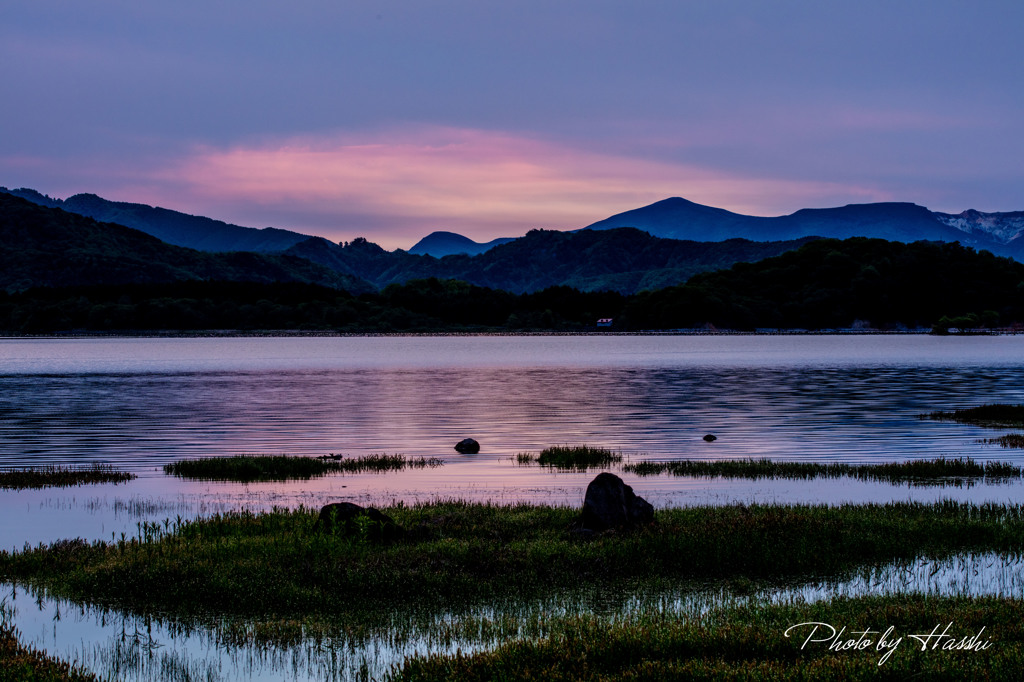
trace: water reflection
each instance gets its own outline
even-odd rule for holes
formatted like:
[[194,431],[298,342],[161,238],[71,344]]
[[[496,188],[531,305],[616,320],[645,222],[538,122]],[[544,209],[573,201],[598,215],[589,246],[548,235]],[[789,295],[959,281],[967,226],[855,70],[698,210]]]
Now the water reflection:
[[[774,459],[863,463],[947,456],[1005,459],[1020,458],[1017,452],[974,442],[994,432],[964,425],[919,420],[921,412],[987,403],[1024,401],[1024,368],[817,368],[618,368],[599,369],[452,369],[144,375],[0,376],[0,467],[103,462],[140,472],[179,458],[259,452],[303,455],[397,453],[415,456],[453,456],[452,445],[469,434],[482,443],[485,454],[509,456],[558,444],[588,443],[654,459],[770,457]],[[709,432],[719,436],[715,444],[704,443],[700,437]]]
[[396,615],[389,627],[350,637],[341,630],[309,636],[286,646],[245,643],[247,625],[227,621],[209,629],[70,604],[18,587],[6,586],[5,617],[20,629],[23,642],[84,666],[105,678],[135,682],[163,680],[356,680],[379,679],[408,656],[480,651],[514,639],[545,637],[558,618],[592,614],[611,623],[656,614],[686,619],[725,607],[759,603],[786,604],[842,597],[920,593],[930,595],[1024,597],[1024,563],[1020,555],[965,554],[937,559],[921,559],[861,569],[857,575],[840,580],[818,580],[739,596],[723,588],[685,588],[655,593],[598,590],[582,591],[542,600],[504,604],[458,613]]

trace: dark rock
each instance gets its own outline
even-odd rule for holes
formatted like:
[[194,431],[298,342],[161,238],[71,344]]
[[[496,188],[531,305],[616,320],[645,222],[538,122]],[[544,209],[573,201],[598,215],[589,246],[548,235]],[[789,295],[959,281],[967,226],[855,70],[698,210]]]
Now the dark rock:
[[605,472],[595,477],[588,486],[585,496],[580,524],[581,529],[596,531],[603,531],[609,529],[630,529],[652,523],[654,519],[654,510],[652,505],[642,498],[634,494],[632,488],[624,483],[621,478],[613,474]]
[[332,532],[373,542],[391,542],[402,538],[406,532],[392,518],[373,507],[365,507],[349,502],[327,504],[323,507],[314,526],[314,531]]
[[716,436],[712,434],[708,434],[704,436],[703,435],[703,440],[707,442],[712,442],[718,439],[717,438]]
[[471,438],[466,438],[455,445],[455,450],[462,454],[477,454],[480,450],[480,444],[475,440]]

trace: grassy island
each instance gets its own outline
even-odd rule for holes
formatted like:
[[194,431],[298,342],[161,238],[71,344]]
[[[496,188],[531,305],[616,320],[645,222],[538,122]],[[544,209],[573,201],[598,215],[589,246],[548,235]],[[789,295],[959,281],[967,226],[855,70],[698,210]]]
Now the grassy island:
[[932,460],[918,460],[882,464],[854,465],[843,463],[781,462],[766,459],[726,460],[706,461],[686,460],[667,462],[640,462],[623,465],[623,471],[642,476],[665,474],[680,476],[762,479],[786,478],[791,479],[834,478],[846,477],[894,483],[938,484],[952,480],[981,480],[1000,481],[1021,477],[1022,469],[1008,463],[994,462],[979,463],[969,458],[937,458]]
[[222,457],[215,457],[181,460],[164,466],[165,473],[183,478],[202,480],[217,480],[243,482],[264,481],[305,480],[334,473],[386,472],[408,468],[440,467],[444,462],[438,458],[415,458],[398,455],[377,454],[354,458],[334,457],[313,457],[254,454]]
[[1001,427],[1024,428],[1024,405],[996,404],[986,404],[977,407],[955,410],[951,412],[941,411],[932,412],[922,416],[930,419],[944,421],[952,421],[960,423],[997,428]]
[[20,469],[0,472],[0,489],[20,489],[54,487],[66,487],[102,483],[120,483],[135,479],[136,475],[116,470],[110,465],[96,464],[88,467],[60,467],[56,466]]
[[937,557],[965,551],[1020,552],[1024,547],[1024,506],[898,503],[882,505],[806,506],[745,505],[658,510],[655,524],[634,533],[609,532],[587,540],[571,532],[575,509],[524,505],[503,506],[450,502],[388,508],[383,510],[409,531],[407,540],[388,544],[314,531],[314,510],[228,513],[171,527],[144,526],[137,537],[108,542],[65,541],[12,553],[0,551],[0,578],[29,582],[75,600],[115,605],[133,612],[200,613],[212,608],[238,614],[297,617],[338,615],[357,621],[398,607],[450,605],[510,597],[540,596],[582,584],[659,584],[665,580],[723,581],[739,578],[770,581],[839,574],[863,566],[926,555]]
[[544,449],[536,456],[530,453],[520,453],[516,458],[519,464],[528,464],[535,462],[539,465],[556,469],[582,471],[619,463],[623,460],[622,454],[603,448],[581,445],[579,446],[554,446]]

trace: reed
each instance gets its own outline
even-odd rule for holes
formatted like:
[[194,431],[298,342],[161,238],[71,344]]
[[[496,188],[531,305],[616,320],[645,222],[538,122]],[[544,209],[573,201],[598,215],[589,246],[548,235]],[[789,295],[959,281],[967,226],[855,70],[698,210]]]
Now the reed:
[[3,622],[0,626],[0,680],[7,682],[98,682],[98,678],[94,675],[68,663],[51,657],[44,653],[20,643],[18,639],[18,630]]
[[894,483],[912,483],[925,484],[942,482],[952,479],[986,479],[994,481],[1004,481],[1022,475],[1022,469],[1011,464],[996,462],[979,463],[969,458],[937,458],[930,460],[916,460],[904,462],[862,465],[838,463],[780,462],[764,459],[701,461],[687,460],[668,462],[639,462],[623,465],[623,471],[642,476],[665,474],[680,476],[757,479],[804,479],[845,477]]
[[112,466],[101,464],[94,464],[87,467],[66,467],[52,466],[36,468],[29,468],[0,472],[0,489],[22,489],[52,487],[69,487],[81,485],[105,483],[121,483],[137,478],[134,474],[116,470]]
[[985,439],[981,442],[988,444],[995,444],[1005,448],[1011,448],[1024,449],[1024,434],[1008,434],[997,438]]
[[937,411],[922,415],[923,418],[945,421],[951,421],[988,427],[1024,427],[1024,404],[986,404],[977,407],[955,410],[951,412]]
[[265,481],[307,480],[333,473],[351,473],[395,471],[407,468],[437,467],[443,465],[443,460],[436,458],[414,458],[401,455],[376,454],[353,458],[315,457],[276,455],[247,454],[243,455],[180,460],[163,466],[165,473],[183,478],[202,480],[217,480],[242,482]]
[[[539,465],[552,468],[568,470],[584,471],[591,468],[602,467],[623,461],[622,455],[607,449],[582,445],[577,446],[554,446],[542,450],[536,460]],[[523,459],[519,459],[519,463],[525,463]]]

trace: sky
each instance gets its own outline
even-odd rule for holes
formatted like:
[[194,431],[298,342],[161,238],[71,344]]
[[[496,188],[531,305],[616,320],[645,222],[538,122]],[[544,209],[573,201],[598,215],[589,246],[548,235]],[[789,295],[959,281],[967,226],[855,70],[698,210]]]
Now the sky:
[[521,235],[532,228],[575,229],[617,213],[673,196],[750,215],[784,215],[802,208],[905,200],[944,212],[1024,210],[1024,6],[1019,0],[932,1],[644,0],[312,0],[276,1],[2,0],[0,10],[0,186],[33,188],[58,199],[86,191],[113,200],[152,204],[248,226],[286,228],[339,241],[362,236],[387,248],[408,248],[432,230],[456,231],[478,241]]

